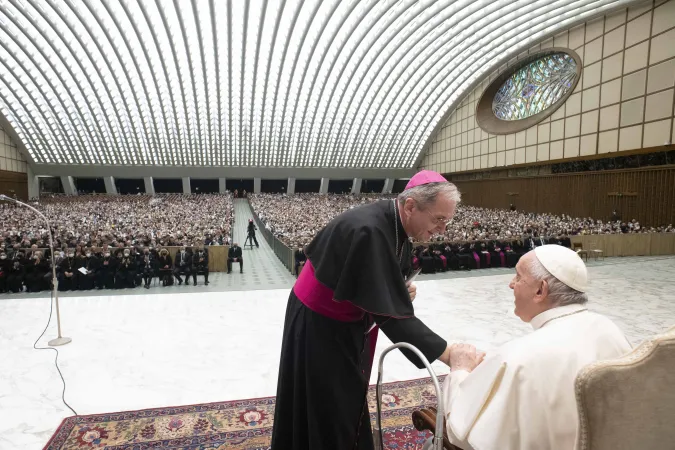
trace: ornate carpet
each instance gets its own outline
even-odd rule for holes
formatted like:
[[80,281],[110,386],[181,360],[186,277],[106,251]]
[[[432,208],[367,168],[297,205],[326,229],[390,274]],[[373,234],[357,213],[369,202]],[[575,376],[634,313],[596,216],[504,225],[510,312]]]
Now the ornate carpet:
[[[69,417],[65,419],[44,448],[50,450],[96,449],[117,450],[166,449],[213,450],[258,450],[269,449],[274,415],[275,397],[123,412]],[[411,418],[412,410],[437,404],[435,392],[430,378],[415,380],[384,384],[383,389],[383,415],[382,420],[385,448],[393,450],[419,450],[430,434],[417,432],[412,425]],[[369,392],[369,408],[371,412],[371,422],[375,424],[375,387],[371,386]]]

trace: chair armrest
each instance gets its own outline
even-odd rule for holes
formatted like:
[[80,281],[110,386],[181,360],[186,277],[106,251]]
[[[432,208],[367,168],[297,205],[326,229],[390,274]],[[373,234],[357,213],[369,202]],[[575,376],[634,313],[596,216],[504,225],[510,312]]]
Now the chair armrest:
[[[419,431],[430,431],[431,433],[435,433],[437,412],[435,408],[431,407],[429,408],[423,408],[419,410],[415,410],[412,414],[412,419],[414,427]],[[450,443],[447,434],[446,423],[444,419],[443,436],[443,445],[445,450],[463,450]]]

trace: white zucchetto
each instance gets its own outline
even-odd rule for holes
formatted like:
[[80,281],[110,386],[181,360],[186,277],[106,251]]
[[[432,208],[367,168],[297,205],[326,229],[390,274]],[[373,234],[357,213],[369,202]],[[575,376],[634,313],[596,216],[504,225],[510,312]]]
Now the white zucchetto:
[[553,276],[566,285],[573,289],[582,292],[586,292],[588,285],[588,276],[586,267],[584,263],[577,253],[570,249],[556,244],[549,244],[534,248],[534,251],[537,258],[541,263]]

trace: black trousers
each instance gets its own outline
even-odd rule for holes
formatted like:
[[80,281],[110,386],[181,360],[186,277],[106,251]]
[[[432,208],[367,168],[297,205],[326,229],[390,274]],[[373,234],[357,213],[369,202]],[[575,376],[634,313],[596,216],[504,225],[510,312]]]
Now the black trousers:
[[80,289],[83,290],[90,290],[94,288],[97,277],[95,273],[90,273],[86,275],[81,275],[78,280]]
[[185,266],[181,267],[176,267],[173,272],[173,273],[177,280],[182,284],[183,280],[180,275],[186,275],[186,279],[185,280],[186,284],[189,284],[189,278],[192,272],[190,268],[191,267]]
[[[233,258],[228,258],[227,263],[228,273],[230,273],[232,269]],[[239,257],[236,262],[239,262],[240,266],[240,272],[243,272],[243,258]]]
[[114,289],[114,274],[112,270],[106,269],[101,269],[96,272],[96,286],[100,289],[106,288],[109,289]]
[[73,274],[71,277],[67,277],[64,273],[57,275],[59,282],[58,290],[61,291],[78,290],[78,285],[77,274],[73,268]]
[[209,273],[208,266],[196,266],[193,270],[192,274],[193,278],[193,284],[196,285],[197,283],[197,275],[199,274],[203,274],[204,276],[204,281],[208,283],[208,279]]
[[12,273],[10,272],[7,276],[6,289],[14,293],[23,291],[23,287],[24,275],[21,273]]
[[173,285],[173,273],[171,269],[160,269],[159,274],[159,276],[163,286],[169,286]]
[[[248,235],[247,240],[248,241],[252,241],[250,242],[255,243],[256,247],[260,247],[259,246],[257,239],[255,235]],[[244,248],[246,245],[246,240],[245,243]]]
[[151,269],[144,269],[142,275],[144,283],[144,284],[149,286],[153,277],[154,277],[154,271]]
[[48,285],[45,281],[45,273],[39,272],[33,272],[26,275],[25,280],[26,287],[28,292],[39,292],[43,290],[47,289]]
[[132,288],[136,287],[136,272],[131,270],[126,271],[118,271],[115,276],[115,288],[117,289],[128,288]]

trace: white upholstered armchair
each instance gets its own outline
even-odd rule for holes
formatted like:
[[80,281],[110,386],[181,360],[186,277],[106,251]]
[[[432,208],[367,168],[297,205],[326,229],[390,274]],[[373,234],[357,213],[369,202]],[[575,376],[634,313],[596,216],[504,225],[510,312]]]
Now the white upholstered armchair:
[[667,332],[645,341],[624,357],[614,360],[597,362],[586,367],[577,375],[575,387],[580,424],[576,450],[656,450],[675,449],[675,326]]

